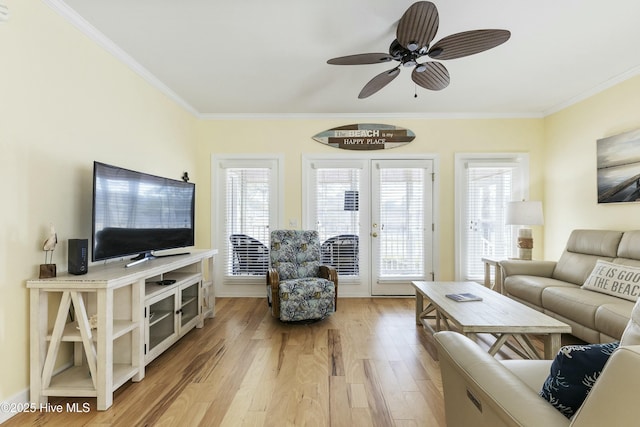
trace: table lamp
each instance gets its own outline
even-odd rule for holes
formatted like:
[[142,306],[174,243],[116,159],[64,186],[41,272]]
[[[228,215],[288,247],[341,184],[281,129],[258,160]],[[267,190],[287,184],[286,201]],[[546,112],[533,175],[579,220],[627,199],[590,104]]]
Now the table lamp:
[[506,225],[516,225],[525,226],[519,229],[517,239],[518,255],[518,259],[528,260],[532,259],[533,240],[532,235],[532,230],[526,226],[539,225],[543,225],[543,213],[541,201],[516,201],[508,203],[506,214]]

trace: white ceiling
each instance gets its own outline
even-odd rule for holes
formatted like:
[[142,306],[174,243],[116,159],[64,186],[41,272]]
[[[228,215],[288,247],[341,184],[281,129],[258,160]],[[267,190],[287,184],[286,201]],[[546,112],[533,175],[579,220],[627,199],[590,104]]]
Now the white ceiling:
[[201,117],[254,116],[390,115],[398,116],[543,116],[640,72],[640,2],[636,0],[548,0],[526,1],[500,0],[433,0],[440,14],[440,26],[434,42],[455,32],[487,28],[509,29],[513,35],[508,42],[491,50],[472,56],[443,62],[449,70],[452,82],[445,90],[434,92],[418,87],[416,97],[410,69],[403,69],[400,76],[379,92],[364,100],[356,98],[362,87],[377,74],[394,67],[396,63],[350,66],[327,65],[328,58],[359,53],[386,52],[395,35],[396,23],[413,0],[89,0],[43,0],[163,90]]

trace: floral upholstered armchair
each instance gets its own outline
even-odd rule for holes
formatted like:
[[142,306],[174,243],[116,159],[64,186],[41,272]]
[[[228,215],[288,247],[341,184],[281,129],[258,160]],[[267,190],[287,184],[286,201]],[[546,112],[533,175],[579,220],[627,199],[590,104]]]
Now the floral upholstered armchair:
[[283,321],[294,321],[318,319],[323,319],[336,311],[338,281],[337,273],[334,267],[321,265],[321,254],[319,237],[317,231],[292,230],[275,230],[271,232],[270,253],[271,267],[267,273],[267,292],[268,302],[274,316]]

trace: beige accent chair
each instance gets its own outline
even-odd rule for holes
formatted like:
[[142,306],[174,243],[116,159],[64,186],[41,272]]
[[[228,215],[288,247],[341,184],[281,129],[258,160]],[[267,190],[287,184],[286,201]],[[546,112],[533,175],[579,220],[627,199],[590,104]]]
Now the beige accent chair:
[[572,419],[568,419],[538,394],[550,371],[552,360],[497,360],[464,335],[449,331],[439,332],[435,334],[443,383],[447,426],[452,427],[484,426],[488,427],[511,426],[551,427],[558,426],[592,427],[613,426],[635,426],[640,424],[637,405],[640,394],[640,325],[640,301],[634,306],[631,318],[623,334],[620,347],[613,353],[591,391],[579,410]]

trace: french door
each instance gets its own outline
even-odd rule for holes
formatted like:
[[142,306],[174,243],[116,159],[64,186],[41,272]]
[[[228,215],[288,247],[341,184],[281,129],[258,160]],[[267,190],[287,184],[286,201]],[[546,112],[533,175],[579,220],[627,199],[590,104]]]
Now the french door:
[[371,267],[372,276],[371,287],[371,295],[410,295],[415,292],[411,285],[411,280],[426,280],[433,270],[432,265],[432,162],[423,160],[373,160],[371,172],[371,223],[370,227]]
[[306,227],[318,229],[323,246],[323,255],[326,263],[336,266],[340,276],[341,294],[363,295],[413,295],[414,291],[410,284],[414,280],[432,280],[433,274],[433,161],[429,159],[380,159],[353,160],[312,160],[308,162],[309,175],[307,179]]

